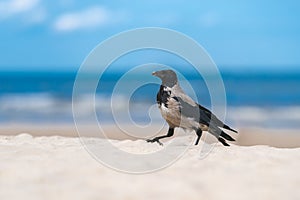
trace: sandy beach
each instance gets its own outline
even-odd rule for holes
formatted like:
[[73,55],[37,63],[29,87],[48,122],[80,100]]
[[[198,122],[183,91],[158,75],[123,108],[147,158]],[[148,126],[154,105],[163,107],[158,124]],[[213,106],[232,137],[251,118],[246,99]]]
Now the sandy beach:
[[235,1],[232,5],[225,1],[103,1],[0,0],[0,200],[206,200],[300,200],[300,22],[300,1]]
[[[242,146],[265,145],[274,147],[287,148],[295,148],[300,147],[300,139],[299,130],[295,129],[267,129],[251,127],[243,127],[239,129],[239,135],[231,134],[236,140],[235,144]],[[35,137],[42,136],[53,136],[74,137],[78,137],[78,133],[75,125],[71,124],[32,124],[20,123],[16,124],[12,123],[13,124],[5,124],[0,127],[0,135],[5,135],[7,136],[12,135],[17,135],[21,133],[27,133]],[[108,124],[102,126],[103,130],[107,133],[106,135],[109,139],[120,140],[136,140],[136,138],[129,135],[123,133],[120,128],[115,125]],[[98,130],[92,125],[87,124],[82,126],[86,131],[85,136],[94,137],[98,135],[97,132]],[[159,125],[155,125],[152,127],[148,127],[147,131],[155,133],[159,129],[160,129]],[[127,129],[132,130],[136,129],[131,125],[120,125]],[[165,127],[156,134],[165,134],[167,131],[167,127]],[[181,129],[176,129],[177,135],[186,135]]]
[[[0,199],[131,199],[240,199],[300,199],[298,188],[300,181],[300,176],[297,172],[300,167],[300,148],[291,148],[300,144],[299,139],[293,131],[282,131],[281,135],[278,131],[273,142],[267,145],[245,146],[240,145],[251,145],[256,142],[271,142],[268,135],[272,131],[243,129],[237,143],[228,148],[218,144],[214,147],[208,156],[200,159],[200,153],[203,143],[196,147],[192,145],[184,155],[171,166],[153,173],[135,175],[118,172],[107,167],[96,161],[86,150],[76,135],[76,130],[72,125],[51,126],[47,129],[40,126],[24,125],[2,127],[0,139]],[[123,138],[116,140],[118,133],[112,125],[106,128],[111,131],[110,135],[115,139],[110,141],[117,147],[136,150],[144,153],[149,149],[165,148],[155,144],[149,144],[142,140],[130,140],[130,138]],[[176,140],[180,142],[185,137],[180,134],[170,140],[165,140],[166,143]],[[90,138],[95,144],[100,145],[107,139],[97,138]],[[280,138],[290,137],[280,144]],[[265,138],[265,141],[259,138],[255,141],[258,136]],[[287,148],[270,147],[273,145]],[[260,135],[259,131],[266,131]]]

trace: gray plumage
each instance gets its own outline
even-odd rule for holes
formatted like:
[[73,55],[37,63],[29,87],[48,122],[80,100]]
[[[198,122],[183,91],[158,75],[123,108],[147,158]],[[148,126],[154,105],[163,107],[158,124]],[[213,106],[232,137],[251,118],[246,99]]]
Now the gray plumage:
[[223,128],[238,133],[220,120],[210,111],[204,107],[193,101],[181,88],[178,82],[177,76],[175,72],[171,70],[160,70],[162,71],[153,72],[151,75],[156,76],[162,80],[159,92],[157,94],[157,103],[163,118],[168,122],[169,128],[167,135],[160,136],[153,139],[146,140],[149,142],[157,142],[162,145],[162,144],[159,140],[163,138],[170,137],[174,135],[174,129],[179,127],[185,129],[194,130],[198,136],[196,140],[195,145],[197,145],[199,141],[203,131],[207,131],[217,138],[224,146],[230,146],[225,140],[231,141],[235,141],[231,136],[224,132],[221,128]]

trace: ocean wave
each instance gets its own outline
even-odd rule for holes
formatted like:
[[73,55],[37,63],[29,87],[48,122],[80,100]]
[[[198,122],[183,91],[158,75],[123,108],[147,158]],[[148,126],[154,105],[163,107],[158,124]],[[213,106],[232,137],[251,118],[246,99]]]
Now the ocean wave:
[[[76,107],[76,109],[80,114],[82,120],[88,120],[96,114],[100,122],[114,123],[116,120],[128,123],[133,122],[137,124],[146,124],[152,122],[157,122],[163,120],[154,101],[146,101],[142,99],[129,99],[124,95],[119,94],[113,96],[113,100],[109,95],[97,95],[95,96],[83,94],[78,97],[72,102],[71,98],[68,99],[53,95],[50,93],[37,93],[32,94],[11,94],[0,97],[0,123],[11,122],[73,122],[72,106]],[[270,107],[248,106],[227,106],[226,122],[238,127],[247,126],[274,128],[300,128],[300,106],[276,106]]]
[[230,107],[227,109],[227,113],[226,117],[228,121],[242,127],[245,126],[253,127],[276,128],[300,128],[300,106],[288,106],[266,107],[242,106],[237,107]]

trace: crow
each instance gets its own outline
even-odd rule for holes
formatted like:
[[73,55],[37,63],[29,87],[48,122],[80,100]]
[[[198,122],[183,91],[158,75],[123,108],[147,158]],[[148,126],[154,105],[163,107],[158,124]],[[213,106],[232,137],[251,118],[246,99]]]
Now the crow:
[[225,146],[230,146],[226,140],[231,141],[235,141],[231,136],[224,132],[221,128],[229,130],[233,132],[238,133],[237,131],[231,128],[216,117],[211,111],[197,103],[192,100],[182,89],[179,84],[177,76],[175,72],[171,70],[162,70],[151,73],[152,75],[157,77],[161,79],[162,83],[158,92],[156,100],[162,116],[165,119],[169,126],[168,133],[165,135],[156,137],[152,139],[148,139],[147,142],[156,142],[162,145],[160,139],[169,137],[173,136],[175,128],[181,128],[189,130],[195,130],[197,137],[195,145],[198,145],[200,139],[203,131],[207,131],[214,136]]

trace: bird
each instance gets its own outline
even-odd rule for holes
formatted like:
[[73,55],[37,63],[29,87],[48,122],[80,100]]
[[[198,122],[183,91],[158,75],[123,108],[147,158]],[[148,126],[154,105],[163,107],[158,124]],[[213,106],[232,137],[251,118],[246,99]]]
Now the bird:
[[221,128],[237,133],[237,131],[231,128],[215,116],[211,111],[197,103],[190,97],[186,94],[180,86],[176,73],[173,70],[167,69],[153,72],[152,75],[160,78],[162,82],[159,90],[157,94],[156,99],[157,104],[162,116],[166,121],[168,123],[169,127],[168,131],[166,135],[159,136],[152,139],[148,139],[145,141],[152,143],[156,142],[161,145],[163,145],[160,141],[161,139],[173,136],[175,128],[182,128],[185,130],[190,130],[195,131],[197,137],[195,143],[197,146],[204,130],[216,137],[218,141],[222,143],[225,146],[230,146],[226,141],[234,141],[236,140],[223,131]]

